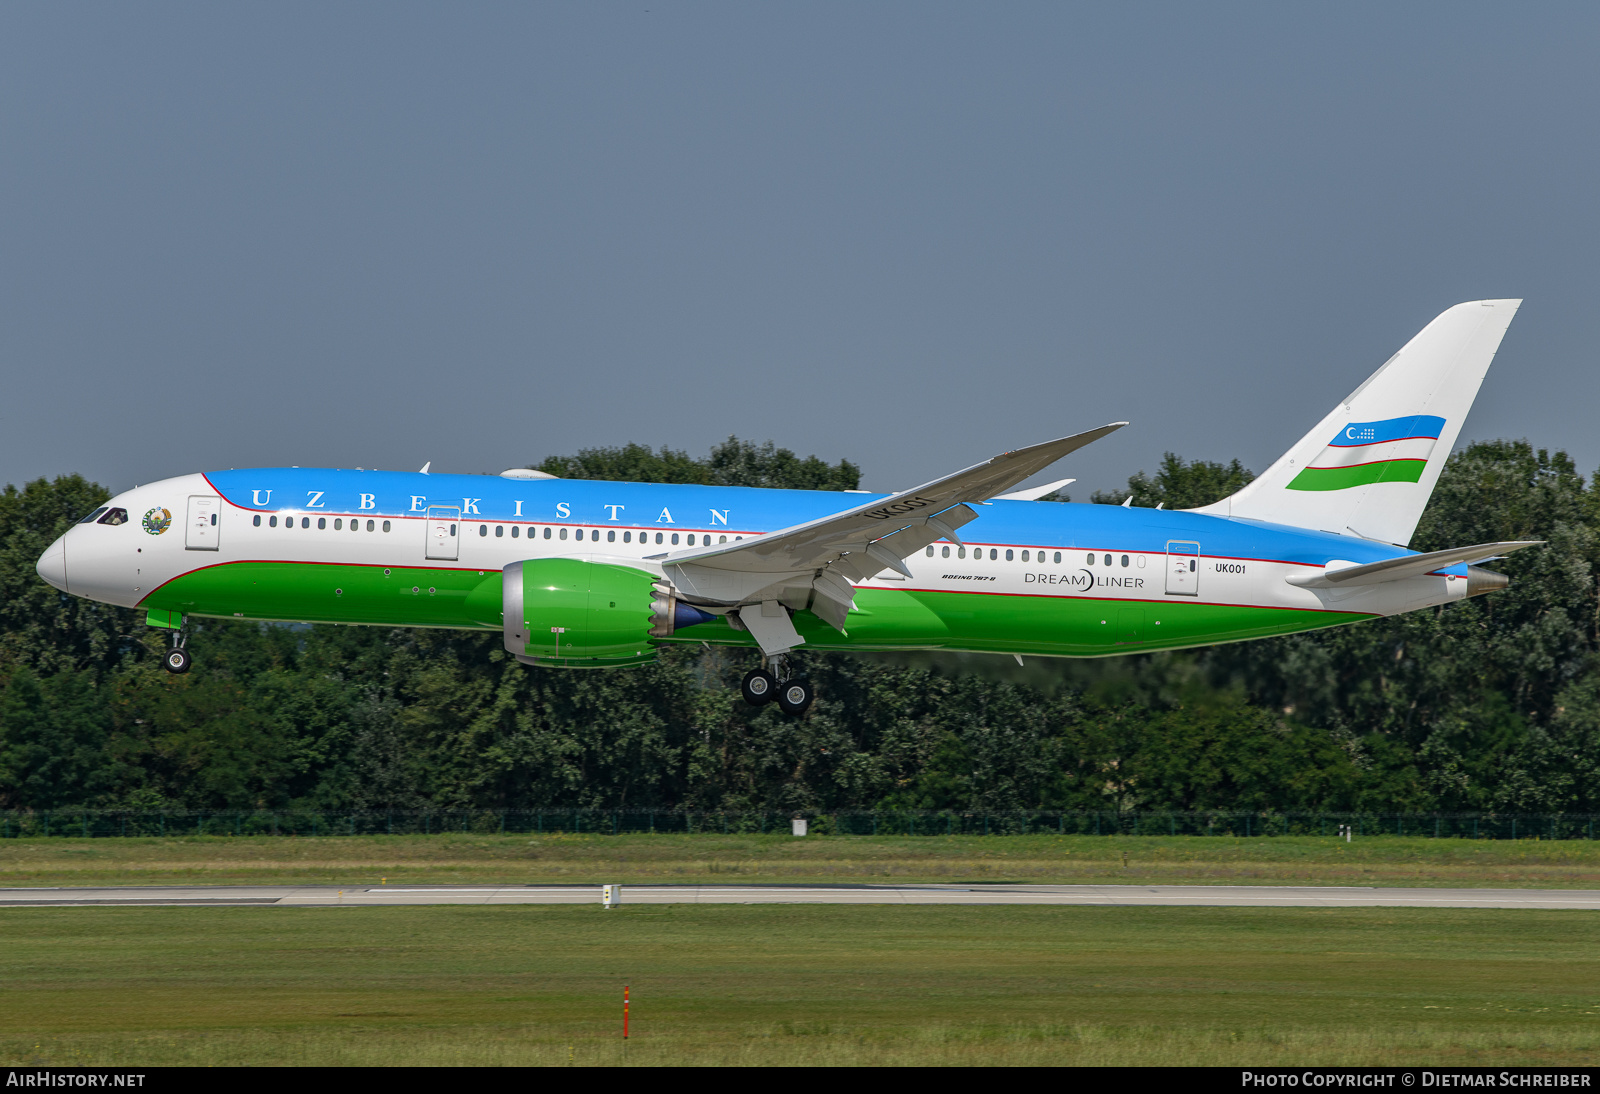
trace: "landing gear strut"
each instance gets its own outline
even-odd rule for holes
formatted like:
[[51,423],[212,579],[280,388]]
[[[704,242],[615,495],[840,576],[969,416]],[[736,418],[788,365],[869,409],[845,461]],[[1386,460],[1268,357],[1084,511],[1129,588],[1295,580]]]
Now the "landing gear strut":
[[767,658],[767,667],[750,670],[741,681],[741,692],[747,703],[759,706],[775,699],[784,713],[797,717],[804,714],[814,699],[814,689],[807,680],[797,678],[780,682],[784,659],[781,654]]
[[163,657],[163,665],[168,672],[175,675],[187,673],[191,667],[192,659],[186,648],[184,635],[182,629],[174,629],[172,635],[172,644]]

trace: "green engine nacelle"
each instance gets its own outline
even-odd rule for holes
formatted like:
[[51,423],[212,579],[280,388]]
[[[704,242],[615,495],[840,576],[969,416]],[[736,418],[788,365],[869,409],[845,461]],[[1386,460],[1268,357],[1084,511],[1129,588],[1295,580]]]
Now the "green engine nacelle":
[[523,661],[550,667],[579,668],[613,668],[652,663],[657,653],[650,642],[659,578],[645,571],[623,565],[572,558],[531,559],[506,566],[502,574],[503,629],[505,648]]

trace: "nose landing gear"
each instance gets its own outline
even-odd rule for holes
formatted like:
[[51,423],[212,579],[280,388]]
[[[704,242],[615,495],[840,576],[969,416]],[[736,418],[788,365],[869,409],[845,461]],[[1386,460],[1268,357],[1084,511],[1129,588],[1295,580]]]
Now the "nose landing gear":
[[814,701],[814,690],[810,682],[802,678],[779,681],[783,660],[780,655],[768,659],[769,668],[758,668],[747,673],[741,681],[741,693],[746,702],[756,706],[775,700],[784,713],[794,717],[802,716]]
[[163,657],[163,667],[170,673],[176,675],[187,673],[191,667],[192,659],[186,648],[186,641],[182,628],[175,628],[172,632],[172,644]]

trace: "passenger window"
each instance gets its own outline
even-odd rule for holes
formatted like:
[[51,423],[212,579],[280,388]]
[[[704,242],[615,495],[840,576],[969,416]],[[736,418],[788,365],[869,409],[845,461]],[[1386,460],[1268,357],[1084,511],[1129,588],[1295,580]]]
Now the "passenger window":
[[543,538],[547,539],[547,540],[551,538],[552,532],[551,528],[547,527],[543,531]]
[[504,534],[504,526],[497,525],[494,533],[496,538],[503,538]]
[[607,542],[615,542],[616,538],[616,534],[615,530],[607,530]]
[[107,509],[97,523],[109,526],[119,526],[128,522],[128,515],[125,509],[117,507]]
[[326,530],[326,518],[319,517],[317,523],[318,530]]
[[[659,545],[663,543],[663,533],[659,532],[655,534],[655,543]],[[673,542],[676,542],[675,538]]]
[[253,515],[253,526],[260,527],[262,522],[259,514]]
[[1059,564],[1062,560],[1062,553],[1058,551],[1054,553],[1054,562]]
[[[387,520],[382,522],[382,530],[385,534],[391,531],[391,522]],[[369,526],[370,528],[370,521]]]
[[1120,559],[1120,565],[1125,568],[1129,566],[1129,556],[1124,554]]
[[343,530],[343,523],[341,518],[335,518],[334,523],[334,530]]
[[963,546],[959,547],[958,546],[957,557],[963,560],[966,556],[966,548]]
[[[511,538],[518,538],[519,534],[519,530],[518,526],[511,526]],[[533,538],[533,531],[531,528],[529,538]]]
[[926,557],[934,557],[935,552],[933,546],[929,545],[925,550]]
[[950,558],[950,547],[947,545],[941,548],[941,554],[943,558]]
[[1005,553],[1005,557],[1007,561],[1014,561],[1013,550],[1011,549],[1007,549]]
[[1096,564],[1096,555],[1092,553],[1087,556],[1087,561],[1088,565],[1092,566]]
[[366,523],[366,529],[369,533],[375,531],[375,522],[369,518]]
[[1105,554],[1103,557],[1103,561],[1104,565],[1109,566],[1112,564],[1112,556],[1109,554]]
[[623,543],[632,543],[631,535],[631,531],[624,531],[623,536]]
[[304,529],[310,529],[310,517],[301,517],[301,527]]
[[96,509],[78,522],[81,524],[88,524],[96,522],[101,516],[107,512],[109,507],[101,507]]
[[991,548],[989,554],[990,560],[997,560],[998,554],[997,549]]
[[278,519],[276,515],[273,515],[269,517],[268,523],[269,527],[277,527],[278,523]]
[[694,534],[689,534],[687,537],[687,545],[692,546],[696,545],[696,538]]
[[718,544],[723,544],[727,543],[727,535],[723,535],[719,537]]
[[676,532],[671,535],[671,544],[676,546],[679,542],[679,536]]
[[1023,550],[1021,554],[1021,560],[1027,563],[1030,559],[1030,552],[1027,550]]
[[559,530],[559,539],[566,540],[568,536],[568,530],[564,527]]

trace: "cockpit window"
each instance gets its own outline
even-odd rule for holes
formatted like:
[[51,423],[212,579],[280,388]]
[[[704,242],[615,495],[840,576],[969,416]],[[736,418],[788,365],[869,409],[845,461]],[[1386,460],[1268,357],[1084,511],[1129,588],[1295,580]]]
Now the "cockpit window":
[[105,514],[96,522],[103,525],[118,526],[128,522],[128,514],[125,509],[118,507],[108,508]]
[[106,513],[109,507],[99,507],[77,523],[83,524],[95,523],[102,515]]

